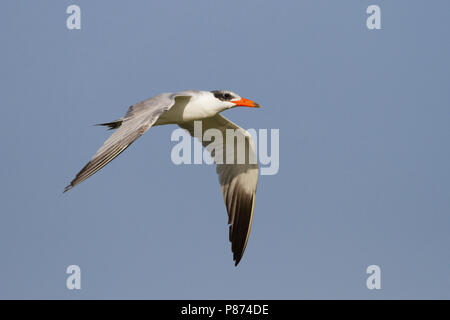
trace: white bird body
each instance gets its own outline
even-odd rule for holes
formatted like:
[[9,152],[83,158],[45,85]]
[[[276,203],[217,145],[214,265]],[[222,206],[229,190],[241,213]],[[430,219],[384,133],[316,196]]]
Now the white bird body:
[[254,204],[258,175],[258,164],[251,163],[248,159],[256,159],[256,152],[250,135],[245,131],[219,114],[224,110],[238,106],[259,107],[258,103],[242,98],[233,92],[220,90],[212,91],[199,91],[189,90],[176,93],[164,93],[131,106],[123,118],[112,122],[101,124],[116,130],[99,149],[93,157],[64,190],[66,192],[95,173],[116,157],[152,126],[171,124],[177,124],[194,136],[194,121],[202,121],[202,133],[209,129],[217,129],[224,135],[228,129],[233,129],[242,139],[246,152],[249,156],[245,163],[237,162],[229,163],[227,152],[231,152],[235,159],[234,148],[227,148],[225,138],[223,141],[203,142],[204,147],[208,146],[208,151],[214,150],[214,158],[225,203],[228,212],[230,228],[230,240],[232,244],[233,257],[237,266],[242,257],[249,237],[254,208]]
[[[178,124],[184,122],[205,119],[214,116],[218,113],[225,110],[229,107],[235,106],[229,102],[225,103],[217,99],[209,92],[204,91],[183,91],[178,93],[179,96],[175,98],[177,102],[173,107],[159,117],[153,126],[169,124]],[[190,95],[195,92],[195,95]]]

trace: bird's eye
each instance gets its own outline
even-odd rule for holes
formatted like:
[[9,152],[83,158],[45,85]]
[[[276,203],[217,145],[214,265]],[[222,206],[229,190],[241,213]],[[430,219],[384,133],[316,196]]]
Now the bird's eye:
[[228,101],[232,99],[233,97],[233,95],[229,93],[217,90],[213,91],[212,92],[217,99],[224,101]]

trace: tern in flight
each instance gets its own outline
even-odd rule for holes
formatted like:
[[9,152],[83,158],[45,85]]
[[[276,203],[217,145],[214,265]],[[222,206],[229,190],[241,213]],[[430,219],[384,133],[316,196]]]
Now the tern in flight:
[[[219,114],[223,111],[237,106],[259,108],[259,104],[241,97],[233,92],[224,90],[206,91],[199,91],[189,90],[176,93],[164,93],[138,103],[130,107],[124,117],[115,121],[99,124],[116,130],[104,143],[89,162],[82,169],[65,189],[64,193],[95,173],[120,154],[138,138],[153,126],[172,124],[177,124],[194,136],[194,121],[201,121],[202,136],[207,129],[219,129],[224,138],[206,142],[202,141],[203,146],[207,148],[216,163],[216,167],[226,208],[228,213],[229,233],[229,239],[231,243],[234,261],[237,267],[242,257],[248,241],[253,215],[258,176],[258,166],[256,162],[248,159],[256,159],[256,151],[250,134],[224,117]],[[226,161],[227,154],[236,149],[239,150],[239,145],[227,148],[225,135],[228,129],[232,129],[239,143],[245,143],[244,149],[247,156],[244,161]]]

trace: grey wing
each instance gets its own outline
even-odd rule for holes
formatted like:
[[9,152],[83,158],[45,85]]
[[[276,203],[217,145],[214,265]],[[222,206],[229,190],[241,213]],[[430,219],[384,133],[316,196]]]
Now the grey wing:
[[[233,258],[236,266],[240,261],[244,253],[250,233],[253,216],[255,199],[258,177],[258,166],[256,160],[256,151],[250,134],[224,117],[218,114],[216,116],[202,120],[202,137],[207,129],[218,129],[222,134],[223,139],[216,139],[212,142],[208,141],[202,141],[203,145],[211,154],[216,163],[219,180],[228,214],[229,232],[229,239],[232,245]],[[237,142],[234,148],[226,148],[227,144],[225,134],[227,129],[233,129],[237,137]],[[240,142],[244,144],[246,155],[244,162],[238,160],[236,151],[239,147]],[[194,122],[187,122],[179,125],[184,128],[194,137]],[[234,153],[230,156],[232,163],[227,160],[227,156],[232,152]]]
[[89,162],[87,163],[65,189],[64,193],[75,186],[88,178],[106,165],[121,153],[152,126],[162,114],[171,108],[175,103],[176,98],[180,96],[176,94],[162,94],[131,106],[124,117],[116,122],[105,124],[117,129],[104,143]]

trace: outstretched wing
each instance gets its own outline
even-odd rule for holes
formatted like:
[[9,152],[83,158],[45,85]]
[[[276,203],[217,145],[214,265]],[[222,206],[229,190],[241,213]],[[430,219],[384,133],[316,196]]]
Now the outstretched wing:
[[[236,266],[241,259],[245,250],[249,236],[252,222],[257,184],[258,176],[258,166],[256,160],[256,153],[252,138],[248,132],[233,123],[219,114],[213,117],[202,120],[201,132],[202,138],[206,130],[211,129],[218,129],[222,135],[222,139],[216,139],[212,142],[208,141],[202,141],[203,146],[207,148],[216,163],[217,168],[217,172],[229,218],[229,239],[232,245],[233,258]],[[227,129],[232,129],[236,138],[234,147],[227,147],[227,141],[226,134]],[[194,122],[187,122],[178,125],[188,131],[193,137],[197,133],[194,129]],[[239,160],[239,150],[245,150],[245,156]]]
[[157,120],[165,112],[175,105],[179,98],[185,98],[189,100],[190,96],[183,96],[175,94],[163,94],[136,104],[130,107],[125,115],[122,119],[115,121],[117,130],[106,140],[102,146],[93,157],[82,169],[65,189],[64,192],[66,192],[75,186],[88,178],[102,168],[120,154],[138,138],[148,130]]

